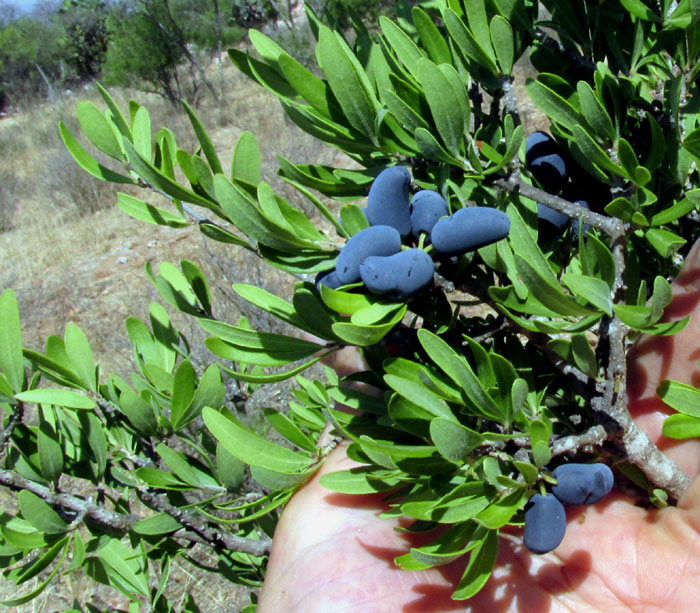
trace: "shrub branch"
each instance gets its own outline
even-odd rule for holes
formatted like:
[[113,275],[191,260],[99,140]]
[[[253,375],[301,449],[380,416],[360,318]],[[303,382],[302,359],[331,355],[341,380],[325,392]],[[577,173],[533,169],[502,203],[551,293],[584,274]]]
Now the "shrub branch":
[[[80,497],[53,491],[47,487],[26,478],[13,471],[0,468],[0,484],[16,491],[29,490],[50,505],[59,507],[65,511],[79,516],[108,528],[124,531],[132,531],[136,523],[145,517],[128,513],[119,513]],[[266,554],[270,550],[271,542],[266,536],[258,540],[224,533],[219,533],[205,526],[196,518],[191,522],[189,512],[177,509],[178,514],[168,513],[189,527],[172,534],[177,538],[196,543],[203,543],[216,548],[224,548],[231,551],[238,551],[258,556]],[[162,512],[168,512],[165,506]]]

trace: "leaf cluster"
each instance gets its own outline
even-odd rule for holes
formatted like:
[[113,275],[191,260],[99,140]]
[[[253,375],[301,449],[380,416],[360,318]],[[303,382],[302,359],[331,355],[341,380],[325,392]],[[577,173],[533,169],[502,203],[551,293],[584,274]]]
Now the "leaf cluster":
[[[266,540],[285,501],[313,474],[338,436],[350,441],[347,453],[361,467],[322,476],[324,487],[349,494],[386,492],[387,517],[413,517],[412,531],[444,526],[438,538],[395,559],[403,569],[438,567],[468,553],[469,561],[453,597],[467,600],[484,586],[495,562],[500,528],[522,525],[526,501],[552,484],[552,469],[567,459],[598,459],[614,466],[616,479],[637,485],[644,501],[661,506],[678,500],[689,480],[655,446],[627,447],[637,428],[625,405],[626,352],[640,334],[673,335],[689,323],[663,317],[672,295],[670,282],[698,228],[699,98],[695,76],[700,60],[700,9],[695,2],[541,2],[519,0],[437,0],[380,20],[377,32],[353,19],[351,35],[329,28],[307,7],[320,72],[315,74],[260,31],[248,32],[254,51],[229,50],[235,67],[278,97],[291,122],[346,154],[353,163],[342,169],[278,157],[280,177],[318,213],[311,218],[274,189],[262,174],[259,144],[250,132],[241,133],[227,169],[192,108],[183,105],[198,141],[195,152],[180,148],[168,127],[153,128],[147,109],[133,100],[125,113],[102,87],[105,109],[85,101],[76,110],[84,138],[111,161],[102,164],[63,124],[59,130],[76,163],[99,179],[143,188],[144,197],[120,193],[117,206],[142,222],[179,228],[195,223],[206,237],[246,249],[299,280],[289,300],[244,283],[232,287],[238,296],[313,339],[262,331],[244,317],[236,323],[218,320],[205,277],[192,261],[145,270],[166,305],[194,317],[209,336],[205,344],[218,361],[199,372],[184,336],[173,327],[164,307],[152,304],[148,321],[126,320],[137,368],[130,381],[100,373],[82,332],[69,325],[64,338],[49,337],[44,354],[22,349],[17,303],[10,291],[3,294],[0,390],[6,422],[0,483],[21,490],[20,512],[0,525],[10,576],[21,582],[16,563],[30,547],[43,549],[42,570],[69,550],[96,576],[136,598],[163,604],[162,582],[173,556],[188,556],[186,542],[208,542],[236,581],[260,580]],[[435,284],[409,301],[392,301],[351,284],[335,289],[313,282],[315,274],[332,270],[345,241],[368,225],[359,205],[381,169],[397,164],[410,168],[413,192],[427,188],[441,193],[452,212],[475,204],[501,209],[511,221],[508,239],[437,263]],[[529,167],[513,72],[526,55],[537,71],[524,92],[547,120],[567,170],[559,190],[549,193]],[[238,395],[294,376],[289,412],[263,411],[267,428],[286,443],[273,442],[245,423],[232,405],[227,385],[237,386]],[[699,435],[698,390],[677,382],[665,382],[658,393],[677,412],[664,425],[665,435],[682,438]],[[56,498],[63,474],[103,488],[109,511],[122,519],[118,530],[79,500]],[[368,368],[343,378],[324,366],[325,380],[301,372],[344,347],[360,347]],[[553,233],[536,214],[540,202],[579,222]],[[140,589],[154,564],[160,564],[160,589]],[[156,514],[140,517],[132,506],[130,491]],[[39,426],[25,425],[24,405],[36,406]],[[148,203],[149,190],[170,198],[168,209]],[[244,493],[250,477],[265,494]]]

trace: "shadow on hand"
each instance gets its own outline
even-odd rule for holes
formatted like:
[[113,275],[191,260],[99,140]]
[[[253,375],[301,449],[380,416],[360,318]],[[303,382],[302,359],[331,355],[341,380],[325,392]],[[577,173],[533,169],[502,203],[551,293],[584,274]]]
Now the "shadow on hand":
[[[448,564],[425,571],[400,571],[394,561],[395,558],[409,552],[411,548],[420,547],[429,543],[446,530],[447,526],[424,532],[396,532],[391,527],[393,538],[385,543],[369,540],[360,533],[355,539],[363,551],[385,565],[385,569],[395,569],[397,590],[402,590],[409,600],[401,609],[404,613],[433,613],[468,610],[493,613],[516,611],[524,613],[543,613],[550,610],[553,596],[574,591],[584,580],[591,570],[592,563],[590,553],[582,550],[574,552],[565,563],[535,556],[526,550],[522,543],[520,529],[515,528],[512,534],[505,533],[499,536],[499,551],[494,573],[476,597],[465,601],[453,600],[451,596],[458,586],[469,560],[469,553]],[[356,495],[330,493],[323,497],[330,505],[357,509],[376,510],[377,514],[389,508],[383,500],[384,494]],[[398,524],[406,529],[413,521],[403,517]]]
[[[437,613],[468,610],[493,613],[504,613],[514,611],[525,613],[544,613],[551,610],[552,596],[574,591],[584,580],[590,571],[592,563],[590,554],[586,551],[577,551],[567,560],[566,564],[548,561],[533,565],[534,558],[518,540],[501,536],[499,540],[499,552],[494,573],[476,597],[465,601],[453,600],[451,596],[457,588],[469,560],[468,554],[449,564],[433,569],[434,573],[439,573],[441,581],[437,583],[427,581],[414,583],[411,590],[417,596],[401,608],[404,613]],[[365,543],[358,539],[366,551],[396,568],[393,562],[394,558],[407,552],[411,545],[405,549],[382,547]]]

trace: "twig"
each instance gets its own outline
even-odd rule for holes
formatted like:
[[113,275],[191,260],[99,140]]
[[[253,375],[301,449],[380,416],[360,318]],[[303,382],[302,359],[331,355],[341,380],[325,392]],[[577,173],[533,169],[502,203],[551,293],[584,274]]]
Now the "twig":
[[206,521],[181,508],[173,506],[169,503],[165,494],[155,493],[150,492],[145,486],[139,489],[139,496],[148,504],[158,511],[166,513],[187,527],[211,545],[218,546],[231,551],[241,551],[258,556],[268,553],[272,542],[264,536],[259,540],[236,536],[227,532],[214,530],[208,526]]
[[19,402],[13,405],[13,411],[8,420],[7,426],[0,432],[0,459],[4,458],[5,453],[10,441],[13,430],[22,421],[24,414],[24,403]]
[[614,238],[624,235],[628,228],[621,220],[596,213],[588,210],[581,206],[528,184],[518,177],[512,176],[505,179],[499,179],[494,182],[496,186],[513,193],[518,193],[530,199],[544,204],[557,211],[561,212],[574,219],[578,219],[582,212],[584,222]]
[[[65,510],[83,517],[103,526],[122,531],[131,531],[136,523],[144,518],[134,514],[115,512],[103,506],[73,495],[53,492],[48,488],[40,484],[25,478],[12,471],[0,468],[0,484],[14,490],[28,490],[38,496],[48,504],[57,506]],[[197,543],[205,543],[214,547],[223,547],[232,551],[239,551],[257,556],[263,555],[269,551],[271,543],[265,536],[259,540],[231,535],[220,535],[208,528],[204,530],[196,530],[192,528],[178,530],[172,535],[181,539]],[[177,520],[182,521],[177,515],[173,515]],[[190,515],[186,511],[182,511],[185,516]]]
[[615,429],[611,428],[607,428],[603,425],[596,425],[580,434],[570,435],[556,439],[551,443],[552,456],[557,456],[574,453],[583,450],[587,447],[595,448],[601,448],[605,442],[609,441],[615,433]]

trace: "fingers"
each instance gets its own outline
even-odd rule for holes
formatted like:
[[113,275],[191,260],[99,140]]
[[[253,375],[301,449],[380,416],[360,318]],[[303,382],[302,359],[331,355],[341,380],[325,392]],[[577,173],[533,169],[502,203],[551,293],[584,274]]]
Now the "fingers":
[[673,411],[663,403],[656,394],[656,389],[663,380],[672,379],[700,387],[700,309],[700,240],[692,246],[679,275],[672,283],[673,300],[664,313],[664,321],[678,320],[690,315],[691,321],[684,330],[674,336],[643,336],[635,345],[628,357],[628,389],[629,409],[639,426],[647,432],[652,440],[677,463],[688,474],[693,476],[700,472],[700,445],[695,441],[678,441],[661,436],[663,421]]
[[675,321],[691,315],[691,321],[681,333],[671,336],[644,336],[636,344],[630,354],[630,371],[628,385],[628,391],[631,401],[653,397],[657,388],[661,381],[671,378],[694,384],[700,384],[700,368],[696,365],[700,357],[700,342],[698,334],[700,328],[700,289],[700,241],[697,241],[689,253],[679,275],[672,283],[673,299],[665,311],[664,320]]

